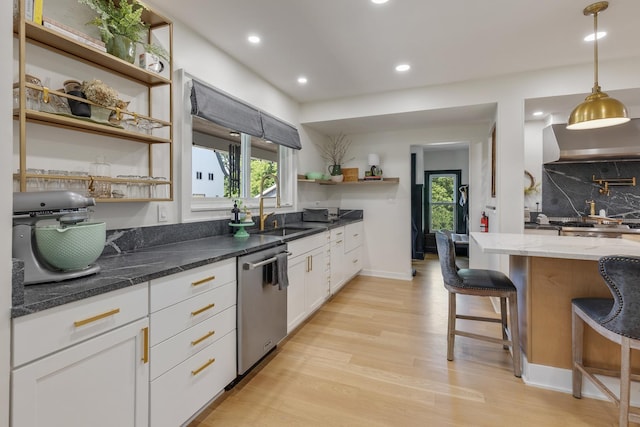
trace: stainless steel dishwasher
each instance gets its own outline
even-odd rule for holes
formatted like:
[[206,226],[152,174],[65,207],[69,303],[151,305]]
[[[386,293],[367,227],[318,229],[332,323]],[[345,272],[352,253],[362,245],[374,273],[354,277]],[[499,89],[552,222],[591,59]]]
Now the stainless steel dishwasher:
[[287,288],[274,284],[273,277],[277,270],[276,255],[286,253],[287,246],[283,244],[270,249],[239,257],[237,265],[238,281],[237,330],[238,345],[237,374],[242,375],[274,348],[286,336],[287,328]]

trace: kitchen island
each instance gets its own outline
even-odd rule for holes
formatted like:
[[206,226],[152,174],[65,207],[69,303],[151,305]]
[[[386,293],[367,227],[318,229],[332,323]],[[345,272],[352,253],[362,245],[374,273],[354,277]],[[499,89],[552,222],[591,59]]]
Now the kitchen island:
[[[606,238],[471,232],[472,243],[477,245],[483,253],[504,254],[509,255],[509,274],[518,290],[518,302],[521,345],[525,358],[523,379],[528,383],[567,391],[571,390],[572,343],[571,338],[571,299],[579,297],[612,297],[598,270],[598,258],[607,255],[619,255],[640,256],[640,243],[631,240]],[[618,368],[620,356],[619,347],[586,328],[585,333],[585,343],[584,358],[588,363],[610,368]],[[635,354],[633,367],[640,367],[640,359]]]

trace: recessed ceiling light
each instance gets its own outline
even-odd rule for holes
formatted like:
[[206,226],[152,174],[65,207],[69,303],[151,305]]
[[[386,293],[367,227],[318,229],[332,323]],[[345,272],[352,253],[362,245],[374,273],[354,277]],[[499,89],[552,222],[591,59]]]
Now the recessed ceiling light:
[[250,43],[255,44],[259,44],[261,40],[261,39],[259,36],[255,35],[249,35],[247,39]]
[[[594,41],[595,38],[593,33],[592,33],[584,37],[584,42],[585,41],[589,42]],[[607,32],[603,31],[598,31],[597,36],[598,39],[601,39],[607,35]]]
[[401,72],[405,72],[409,70],[411,68],[409,64],[400,64],[395,67],[395,69],[396,71]]
[[307,77],[301,76],[299,78],[298,76],[297,82],[302,85],[306,84],[308,81]]
[[540,116],[544,114],[545,113],[541,111],[537,111],[533,113],[533,116]]
[[371,0],[372,3],[377,4],[383,4],[389,1],[387,0]]

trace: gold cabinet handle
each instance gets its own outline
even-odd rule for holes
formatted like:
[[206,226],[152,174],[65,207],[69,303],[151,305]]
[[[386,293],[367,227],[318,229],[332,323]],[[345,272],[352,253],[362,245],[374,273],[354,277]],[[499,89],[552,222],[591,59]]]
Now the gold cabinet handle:
[[336,242],[336,244],[340,244],[344,241],[342,240],[340,240]]
[[191,341],[191,345],[194,346],[195,346],[201,342],[214,335],[215,333],[215,331],[209,331],[208,333],[201,337],[193,341]]
[[149,327],[145,327],[142,331],[143,331],[143,353],[142,360],[144,364],[148,363],[149,359]]
[[206,283],[211,281],[215,280],[216,277],[214,276],[210,276],[208,277],[207,277],[197,281],[191,283],[191,285],[195,287]]
[[204,364],[200,367],[195,370],[191,371],[192,376],[198,375],[199,373],[208,367],[215,362],[215,358],[211,358],[213,359],[210,359]]
[[358,259],[355,259],[351,262],[353,263],[357,263],[358,261]]
[[118,308],[99,314],[95,316],[74,322],[74,327],[78,327],[97,321],[102,319],[116,314],[120,312],[120,308]]
[[215,307],[215,303],[213,303],[195,311],[192,311],[190,315],[195,316],[204,312],[214,307]]

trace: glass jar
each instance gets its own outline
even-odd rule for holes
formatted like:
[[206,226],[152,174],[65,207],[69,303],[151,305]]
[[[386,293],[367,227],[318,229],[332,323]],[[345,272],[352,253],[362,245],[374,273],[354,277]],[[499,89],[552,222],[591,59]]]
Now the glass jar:
[[[33,177],[27,178],[26,183],[26,190],[29,192],[38,191],[42,191],[45,189],[44,182],[44,178],[35,176],[37,177]],[[27,174],[34,175],[44,175],[45,169],[27,168]]]
[[45,186],[46,190],[54,191],[57,190],[63,190],[67,188],[67,179],[63,177],[68,175],[68,171],[64,170],[47,170],[47,175],[53,176],[46,178],[45,182]]
[[98,198],[111,198],[111,182],[102,178],[111,178],[110,168],[110,164],[106,163],[104,155],[98,155],[95,162],[90,165],[90,175],[93,177],[102,179],[95,179],[90,183],[89,190],[91,196]]
[[76,179],[79,178],[88,178],[89,174],[85,171],[70,171],[69,174],[70,179],[69,180],[68,189],[79,194],[83,195],[87,195],[87,191],[88,181],[87,179]]

